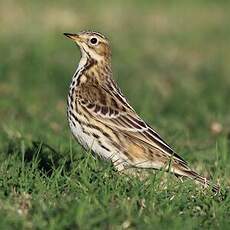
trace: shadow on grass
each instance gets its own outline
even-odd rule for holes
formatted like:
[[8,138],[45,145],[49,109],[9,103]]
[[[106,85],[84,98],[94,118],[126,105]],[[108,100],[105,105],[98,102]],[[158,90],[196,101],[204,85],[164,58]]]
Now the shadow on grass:
[[49,178],[52,174],[52,172],[64,164],[65,171],[67,171],[67,172],[71,170],[71,161],[67,155],[64,156],[48,144],[38,141],[33,141],[23,150],[22,151],[21,143],[17,140],[11,140],[7,146],[4,152],[8,155],[14,154],[17,153],[23,153],[23,157],[25,164],[29,164],[35,162],[37,163],[37,169],[41,171],[47,175]]

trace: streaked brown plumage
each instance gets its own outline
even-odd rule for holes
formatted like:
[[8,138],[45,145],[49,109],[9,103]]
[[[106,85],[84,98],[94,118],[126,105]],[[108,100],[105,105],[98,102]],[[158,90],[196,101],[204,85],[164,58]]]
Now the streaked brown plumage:
[[[68,97],[68,117],[71,130],[73,134],[82,145],[87,149],[92,149],[95,153],[104,158],[112,161],[115,166],[118,170],[122,170],[127,167],[148,168],[158,169],[165,168],[177,175],[191,178],[205,185],[211,184],[208,180],[192,170],[184,160],[161,138],[159,134],[140,118],[134,110],[129,104],[112,78],[111,63],[111,50],[108,40],[101,34],[94,32],[82,32],[78,34],[73,34],[65,33],[65,35],[75,41],[80,48],[82,57],[72,80]],[[212,185],[213,191],[219,191],[218,186]]]

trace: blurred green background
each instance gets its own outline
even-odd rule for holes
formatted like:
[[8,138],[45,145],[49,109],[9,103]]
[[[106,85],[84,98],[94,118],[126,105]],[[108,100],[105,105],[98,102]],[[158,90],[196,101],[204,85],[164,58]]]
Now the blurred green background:
[[[2,165],[7,164],[1,167],[0,176],[6,178],[0,182],[2,192],[0,205],[2,218],[13,215],[3,226],[8,227],[20,222],[22,227],[39,227],[32,210],[42,210],[40,204],[33,204],[27,208],[29,213],[22,217],[9,208],[15,201],[12,195],[16,190],[17,194],[29,193],[32,201],[39,194],[57,191],[46,187],[35,190],[31,186],[32,180],[25,185],[25,181],[20,181],[21,175],[19,164],[22,153],[37,151],[30,143],[41,142],[53,148],[61,158],[76,157],[76,163],[79,156],[84,158],[86,154],[72,139],[66,117],[66,99],[71,78],[78,63],[80,56],[78,48],[61,34],[65,32],[78,32],[84,30],[93,30],[103,33],[110,39],[113,53],[113,69],[114,77],[136,111],[162,135],[196,169],[206,175],[210,175],[225,186],[229,186],[230,159],[229,155],[230,109],[229,103],[230,93],[230,1],[203,0],[185,1],[178,0],[162,1],[120,1],[38,1],[32,0],[6,1],[0,0],[0,121],[0,154]],[[228,196],[222,215],[223,219],[216,222],[215,227],[228,226],[225,217],[226,210],[230,211]],[[149,228],[152,215],[145,214],[150,218],[144,221],[140,216],[136,223],[129,226]],[[112,229],[120,226],[127,217],[118,217],[114,223],[105,226]],[[58,214],[52,214],[48,211],[47,217],[53,218],[54,228],[58,228],[61,221],[57,218]],[[105,227],[102,222],[112,223],[107,215],[99,222],[98,227]],[[160,213],[154,224],[163,227]],[[185,222],[172,221],[174,227],[182,227]],[[53,226],[40,215],[44,227]],[[57,204],[48,206],[46,210],[56,210]],[[18,167],[18,172],[8,173],[8,169]],[[135,210],[130,216],[129,223],[136,218]],[[71,202],[75,194],[67,189]],[[210,226],[204,221],[198,222],[199,226]],[[82,207],[82,219],[87,218]],[[63,199],[63,194],[59,189],[60,195],[57,199]],[[82,228],[78,218],[76,226]],[[107,166],[97,162],[102,169]],[[9,178],[17,178],[12,184]],[[209,219],[205,214],[201,219]],[[45,201],[42,194],[39,199]],[[93,227],[89,223],[83,226]],[[26,164],[29,170],[31,166]],[[157,209],[151,206],[153,211]],[[11,161],[11,166],[7,165]]]

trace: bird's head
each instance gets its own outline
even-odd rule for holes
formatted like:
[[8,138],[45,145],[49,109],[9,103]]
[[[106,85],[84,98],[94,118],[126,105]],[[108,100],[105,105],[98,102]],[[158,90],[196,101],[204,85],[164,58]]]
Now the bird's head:
[[99,62],[102,61],[106,61],[106,62],[110,61],[111,55],[111,51],[110,46],[108,41],[104,36],[99,33],[95,32],[91,32],[87,31],[88,32],[82,32],[75,34],[68,33],[64,33],[64,35],[73,40],[80,48],[82,56],[89,58],[91,58]]

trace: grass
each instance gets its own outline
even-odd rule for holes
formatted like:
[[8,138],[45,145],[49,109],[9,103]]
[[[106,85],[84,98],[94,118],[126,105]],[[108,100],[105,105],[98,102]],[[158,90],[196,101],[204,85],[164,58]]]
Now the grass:
[[[170,229],[229,229],[230,199],[229,192],[230,178],[230,125],[228,100],[230,96],[229,41],[230,37],[229,22],[229,1],[207,1],[203,0],[188,2],[176,0],[163,3],[162,1],[125,1],[96,2],[88,1],[70,1],[66,3],[59,1],[39,2],[22,0],[0,2],[0,49],[1,53],[0,74],[0,229]],[[92,154],[83,150],[72,138],[66,119],[66,97],[70,80],[79,57],[79,50],[62,36],[62,32],[75,32],[90,28],[101,31],[109,36],[112,44],[114,76],[131,103],[142,117],[158,131],[187,160],[193,168],[222,186],[223,196],[213,196],[211,191],[202,189],[189,180],[182,182],[170,175],[154,171],[144,180],[133,177],[118,174],[110,164],[93,158]],[[213,128],[214,124],[220,125],[220,130]]]

